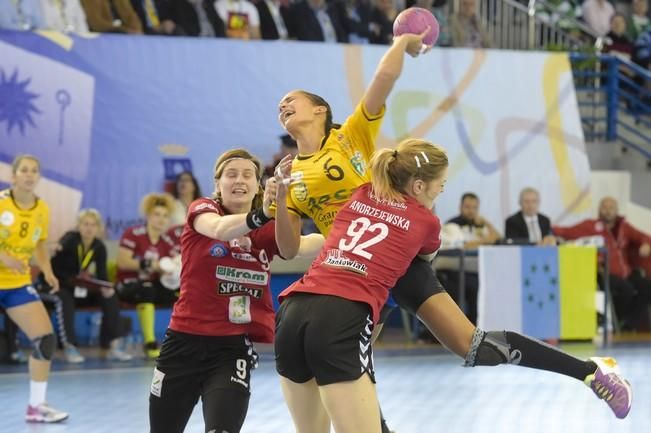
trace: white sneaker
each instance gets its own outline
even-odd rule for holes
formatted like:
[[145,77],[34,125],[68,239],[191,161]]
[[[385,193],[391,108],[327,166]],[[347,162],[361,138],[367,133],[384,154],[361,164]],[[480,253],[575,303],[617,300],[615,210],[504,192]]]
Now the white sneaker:
[[118,361],[125,362],[129,361],[133,359],[132,355],[122,350],[113,348],[107,353],[106,358],[107,360],[112,361]]
[[67,344],[64,348],[64,355],[67,362],[72,363],[81,363],[85,361],[85,358],[83,357],[75,346],[71,344]]
[[46,404],[48,403],[43,403],[35,407],[28,405],[25,419],[27,422],[34,423],[57,423],[62,421],[68,418],[69,414],[65,412],[60,411],[51,407]]

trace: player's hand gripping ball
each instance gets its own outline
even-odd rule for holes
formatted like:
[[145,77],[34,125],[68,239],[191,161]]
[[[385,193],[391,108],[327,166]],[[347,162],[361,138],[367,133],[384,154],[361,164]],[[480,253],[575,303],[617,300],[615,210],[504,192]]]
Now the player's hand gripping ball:
[[411,7],[401,12],[396,18],[393,25],[393,32],[394,36],[399,36],[403,34],[420,34],[426,30],[429,25],[430,28],[423,40],[423,44],[431,46],[435,44],[439,36],[439,24],[435,16],[427,9],[416,7]]

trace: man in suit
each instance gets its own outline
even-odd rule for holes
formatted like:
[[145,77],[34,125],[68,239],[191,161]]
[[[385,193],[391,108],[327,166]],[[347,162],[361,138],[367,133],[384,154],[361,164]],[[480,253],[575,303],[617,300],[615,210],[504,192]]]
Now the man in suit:
[[507,218],[505,224],[505,238],[520,242],[526,242],[539,245],[554,245],[556,241],[552,234],[550,220],[547,216],[539,213],[540,198],[538,191],[533,188],[527,187],[520,192],[519,201],[521,210],[515,214]]

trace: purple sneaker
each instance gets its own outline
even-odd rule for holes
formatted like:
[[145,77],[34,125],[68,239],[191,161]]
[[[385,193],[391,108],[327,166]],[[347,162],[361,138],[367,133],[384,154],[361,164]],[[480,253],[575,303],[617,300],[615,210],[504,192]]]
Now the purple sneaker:
[[586,377],[584,381],[594,392],[598,397],[606,402],[614,413],[616,417],[622,419],[626,417],[630,410],[632,402],[632,389],[630,383],[622,377],[615,359],[607,357],[593,357],[589,359],[597,365],[596,371],[592,374]]
[[62,421],[68,418],[68,413],[60,411],[51,407],[46,404],[48,403],[43,403],[35,407],[28,405],[26,415],[26,421],[32,423],[57,423]]

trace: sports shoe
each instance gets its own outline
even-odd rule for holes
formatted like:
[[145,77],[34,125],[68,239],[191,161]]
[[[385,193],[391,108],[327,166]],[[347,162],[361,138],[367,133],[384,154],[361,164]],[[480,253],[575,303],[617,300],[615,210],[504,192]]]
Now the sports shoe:
[[589,359],[596,364],[597,368],[593,374],[587,376],[584,381],[595,393],[598,397],[606,402],[614,413],[616,417],[622,419],[626,417],[630,410],[632,402],[632,389],[630,383],[622,377],[615,359],[606,357],[592,357]]
[[152,341],[154,342],[149,342],[144,344],[144,349],[146,357],[146,358],[151,359],[157,359],[160,354],[160,350],[156,341]]
[[126,352],[116,348],[112,348],[114,349],[110,349],[106,355],[106,359],[110,361],[118,361],[125,362],[130,361],[134,358],[133,357],[132,355]]
[[28,363],[28,358],[23,351],[19,349],[15,352],[10,353],[9,362],[15,364],[24,364]]
[[67,362],[72,363],[81,363],[85,361],[85,359],[74,345],[70,344],[66,344],[64,348],[64,355]]
[[34,423],[55,423],[60,422],[68,418],[69,414],[55,409],[47,405],[47,403],[43,403],[35,407],[28,405],[25,419],[27,422]]

